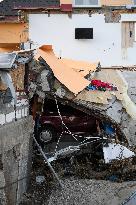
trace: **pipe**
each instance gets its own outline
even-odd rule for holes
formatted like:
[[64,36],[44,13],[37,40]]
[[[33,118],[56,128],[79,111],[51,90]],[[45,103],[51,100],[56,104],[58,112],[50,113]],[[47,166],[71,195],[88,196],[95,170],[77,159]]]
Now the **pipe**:
[[56,178],[61,188],[63,188],[63,185],[58,177],[58,176],[52,166],[48,160],[48,159],[43,151],[41,147],[38,143],[33,134],[33,138],[39,150],[47,163],[50,169],[54,176],[54,178]]

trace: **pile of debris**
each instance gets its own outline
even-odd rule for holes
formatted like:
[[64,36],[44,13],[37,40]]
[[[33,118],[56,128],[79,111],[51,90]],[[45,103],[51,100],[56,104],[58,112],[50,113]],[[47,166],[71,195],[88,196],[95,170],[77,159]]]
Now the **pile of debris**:
[[[116,132],[114,140],[108,142],[108,147],[107,145],[103,147],[104,155],[105,162],[109,162],[113,159],[121,159],[130,157],[134,156],[134,152],[133,152],[128,149],[133,149],[128,145],[135,146],[135,134],[136,116],[135,112],[136,108],[135,104],[133,103],[127,93],[128,87],[127,83],[119,71],[110,69],[106,70],[100,69],[100,63],[93,64],[84,62],[77,61],[66,59],[58,59],[53,52],[52,46],[44,45],[38,49],[37,53],[33,61],[29,65],[29,83],[30,81],[29,90],[29,97],[32,98],[36,93],[38,96],[37,102],[43,104],[45,98],[49,98],[56,99],[63,104],[67,104],[88,114],[93,115],[98,118],[105,122],[106,125],[110,124],[110,130],[112,126]],[[87,89],[91,84],[93,82],[101,82],[104,86],[107,85],[111,89],[104,90],[106,92],[102,92],[98,89]],[[32,113],[34,117],[37,111],[36,103],[33,104]],[[119,144],[123,142],[123,145]],[[80,147],[74,147],[78,149]],[[113,89],[112,90],[111,88],[111,84]],[[127,144],[128,148],[125,147]],[[108,134],[106,137],[108,138]]]
[[24,50],[22,51],[14,52],[10,53],[6,53],[0,54],[0,104],[1,108],[0,113],[0,125],[2,125],[13,121],[29,115],[29,100],[27,95],[28,91],[28,76],[29,70],[28,65],[31,60],[32,60],[33,56],[33,51],[31,50]]

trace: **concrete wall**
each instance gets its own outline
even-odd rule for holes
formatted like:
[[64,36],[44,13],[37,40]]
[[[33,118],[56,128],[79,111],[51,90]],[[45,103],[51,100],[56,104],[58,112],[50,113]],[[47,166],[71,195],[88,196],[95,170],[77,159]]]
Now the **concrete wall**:
[[29,116],[30,117],[23,118],[19,120],[16,122],[12,122],[6,125],[1,126],[0,129],[0,205],[14,205],[19,204],[19,203],[24,192],[26,192],[27,188],[27,184],[29,177],[30,170],[31,164],[31,137],[33,130],[33,122],[31,117]]
[[[128,49],[127,54],[127,59],[122,59],[121,38],[121,21],[136,21],[136,14],[130,15],[132,14],[122,14],[121,19],[119,23],[105,23],[105,18],[104,14],[93,14],[90,18],[88,14],[72,14],[72,18],[69,18],[67,14],[51,14],[49,18],[47,14],[29,14],[29,36],[31,40],[38,43],[38,45],[45,44],[52,44],[55,50],[56,55],[64,57],[78,60],[93,61],[100,61],[102,66],[116,66],[125,65],[123,66],[131,65],[135,65],[136,42],[135,41],[133,47]],[[94,39],[88,40],[75,40],[75,28],[84,28],[88,27],[94,29]]]

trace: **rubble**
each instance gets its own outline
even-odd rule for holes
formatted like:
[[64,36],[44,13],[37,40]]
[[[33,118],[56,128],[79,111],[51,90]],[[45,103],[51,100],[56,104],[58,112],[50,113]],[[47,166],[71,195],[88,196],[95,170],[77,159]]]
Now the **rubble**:
[[135,156],[135,153],[131,151],[125,147],[119,144],[112,143],[112,144],[110,143],[106,145],[103,148],[104,157],[105,163],[108,163],[115,159],[120,160],[124,159],[125,158],[129,158]]
[[14,121],[12,120],[20,119],[20,118],[28,116],[29,105],[27,93],[27,87],[28,83],[26,73],[28,72],[26,69],[26,64],[28,64],[32,59],[33,54],[33,50],[29,51],[24,50],[24,51],[13,52],[11,53],[6,53],[0,54],[0,94],[1,92],[0,98],[1,108],[0,112],[0,116],[1,120],[0,121],[0,125],[2,125]]
[[[32,65],[30,69],[30,90],[29,94],[30,98],[35,93],[39,94],[41,98],[54,98],[54,94],[56,95],[58,100],[63,104],[67,104],[89,114],[89,113],[94,115],[101,119],[111,123],[116,129],[118,133],[119,141],[123,141],[128,142],[129,145],[135,145],[135,112],[132,111],[136,108],[134,103],[131,100],[127,93],[128,89],[128,84],[125,80],[121,74],[121,72],[115,69],[102,69],[96,72],[96,64],[88,64],[84,62],[78,62],[67,59],[57,59],[54,55],[51,46],[42,46],[37,53]],[[76,85],[74,79],[74,84],[71,83],[71,77],[65,73],[71,73],[76,72],[76,80],[79,75],[83,79],[88,72],[91,79],[102,80],[100,81],[108,82],[115,85],[119,89],[116,91],[107,91],[103,92],[99,91],[88,91],[83,88],[79,90],[77,95],[75,86],[83,85],[81,81],[77,80],[79,85]],[[85,73],[79,72],[83,65],[87,67],[83,69]],[[50,74],[50,80],[47,79],[47,75],[42,72]],[[61,67],[61,75],[59,74],[60,70],[60,65]],[[66,77],[67,81],[64,80],[64,76]],[[65,69],[69,64],[69,68]],[[88,82],[90,83],[89,78]]]
[[[134,152],[130,151],[128,145],[135,145],[135,129],[131,129],[135,127],[135,114],[133,111],[136,107],[127,94],[128,85],[127,84],[121,75],[119,71],[107,70],[103,70],[96,72],[96,66],[90,64],[84,64],[88,68],[80,70],[82,65],[81,61],[76,68],[76,63],[72,61],[72,65],[68,67],[65,59],[65,63],[55,57],[50,47],[44,47],[39,48],[41,49],[40,54],[36,55],[37,60],[33,59],[29,51],[24,54],[21,51],[18,61],[14,60],[14,67],[10,70],[13,81],[12,86],[16,88],[15,93],[11,92],[11,86],[8,85],[10,89],[5,90],[4,85],[1,85],[3,89],[1,93],[1,99],[6,95],[5,106],[7,109],[5,118],[5,108],[1,116],[1,124],[5,124],[14,120],[24,117],[28,115],[29,101],[34,95],[38,95],[38,99],[42,104],[45,98],[46,97],[56,99],[64,104],[68,104],[88,114],[95,116],[106,123],[110,123],[114,128],[117,136],[108,143],[109,149],[105,145],[103,149],[105,162],[111,166],[111,164],[116,165],[116,160],[120,158],[120,162],[129,158],[128,161],[134,156]],[[87,91],[86,88],[92,78],[107,82],[114,84],[119,89],[114,91],[108,90],[104,92],[98,91]],[[63,149],[64,153],[60,151],[56,153],[56,164],[58,159],[65,158],[72,156],[82,156],[82,154],[86,154],[84,147],[81,149],[77,146],[70,146],[69,148]],[[106,179],[107,172],[100,174],[94,174],[96,178],[101,178],[115,181],[119,179],[118,174],[111,172]],[[27,71],[22,67],[18,67],[19,65],[23,66],[30,61],[28,76],[25,77],[28,78],[28,90],[23,89],[19,90],[24,85],[24,77]],[[75,78],[70,82],[73,72],[75,77],[78,77],[78,84],[74,87]],[[11,102],[15,95],[17,99],[16,106],[16,111],[14,107]],[[43,179],[45,175],[37,175],[39,176],[43,176],[42,180],[37,177],[37,182],[44,183]],[[94,156],[100,162],[101,160],[101,166],[103,166],[104,159]],[[21,71],[22,82],[19,82],[19,71]],[[105,141],[104,135],[101,135],[101,144]],[[114,150],[110,151],[113,149],[113,144],[117,143]],[[123,169],[123,173],[128,173],[128,170]],[[93,143],[92,146],[87,149],[91,149],[95,147]],[[135,165],[130,167],[135,171]],[[63,72],[66,67],[67,67],[65,75]],[[83,80],[86,84],[82,85]],[[102,153],[96,153],[100,156]],[[97,164],[97,169],[99,169],[99,165]],[[69,173],[74,173],[73,171],[69,171]],[[34,101],[35,105],[38,101]],[[120,149],[122,153],[120,157]],[[88,176],[86,172],[84,176]],[[61,66],[60,71],[58,68]],[[27,94],[29,94],[29,99],[28,98]],[[93,173],[92,169],[89,170]],[[50,60],[54,59],[54,62]],[[92,65],[92,71],[90,70]]]
[[43,184],[41,183],[45,182],[45,177],[43,176],[36,176],[36,183],[39,184]]
[[[31,177],[32,177],[31,186],[28,193],[24,195],[24,200],[21,204],[25,205],[29,203],[46,204],[66,204],[70,205],[72,203],[85,204],[83,203],[104,205],[113,202],[113,205],[119,205],[123,202],[135,191],[136,187],[136,177],[134,169],[135,163],[135,158],[131,159],[124,160],[121,162],[117,160],[113,163],[109,165],[103,165],[95,161],[90,161],[83,155],[77,158],[75,157],[70,160],[70,163],[67,158],[63,160],[59,160],[52,163],[52,165],[59,176],[64,187],[61,190],[56,183],[52,178],[52,175],[49,170],[47,166],[45,166],[43,160],[39,157],[34,157],[33,166],[33,171]],[[47,181],[41,185],[37,186],[35,182],[35,176],[45,176]],[[80,199],[82,195],[83,200]]]

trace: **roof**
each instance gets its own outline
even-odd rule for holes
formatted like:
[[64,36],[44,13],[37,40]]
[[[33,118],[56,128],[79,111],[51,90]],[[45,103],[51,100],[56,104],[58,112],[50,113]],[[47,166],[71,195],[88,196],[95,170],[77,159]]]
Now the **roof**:
[[42,57],[50,67],[51,68],[53,72],[55,77],[64,85],[73,93],[76,95],[80,92],[86,87],[90,84],[90,81],[89,81],[83,77],[83,75],[79,74],[81,73],[76,71],[66,64],[62,62],[61,61],[61,60],[56,57],[53,51],[51,46],[43,45],[45,46],[40,47],[37,54],[36,54],[35,58],[36,60],[40,57]]
[[[11,1],[13,0],[2,0],[4,1],[0,2],[0,16],[4,15],[7,16],[16,16],[19,9],[21,10],[30,9],[37,9],[54,8],[59,8],[63,11],[72,11],[72,0],[17,0]],[[134,5],[134,4],[133,0],[100,0],[102,6],[118,6],[131,5],[129,4]],[[13,9],[15,8],[16,10]]]
[[0,2],[0,15],[7,15],[12,16],[17,15],[17,11],[16,10],[12,10],[16,7],[24,7],[28,8],[28,7],[30,8],[39,7],[43,8],[44,6],[44,8],[49,7],[47,8],[52,7],[59,7],[60,5],[60,1],[58,0],[13,0],[15,1],[9,0],[2,0],[4,1]]
[[76,71],[76,72],[81,74],[81,75],[85,77],[85,76],[91,72],[95,71],[98,65],[98,61],[97,63],[93,63],[82,61],[77,61],[69,59],[67,59],[63,58],[59,60],[62,62],[67,66],[71,68]]

